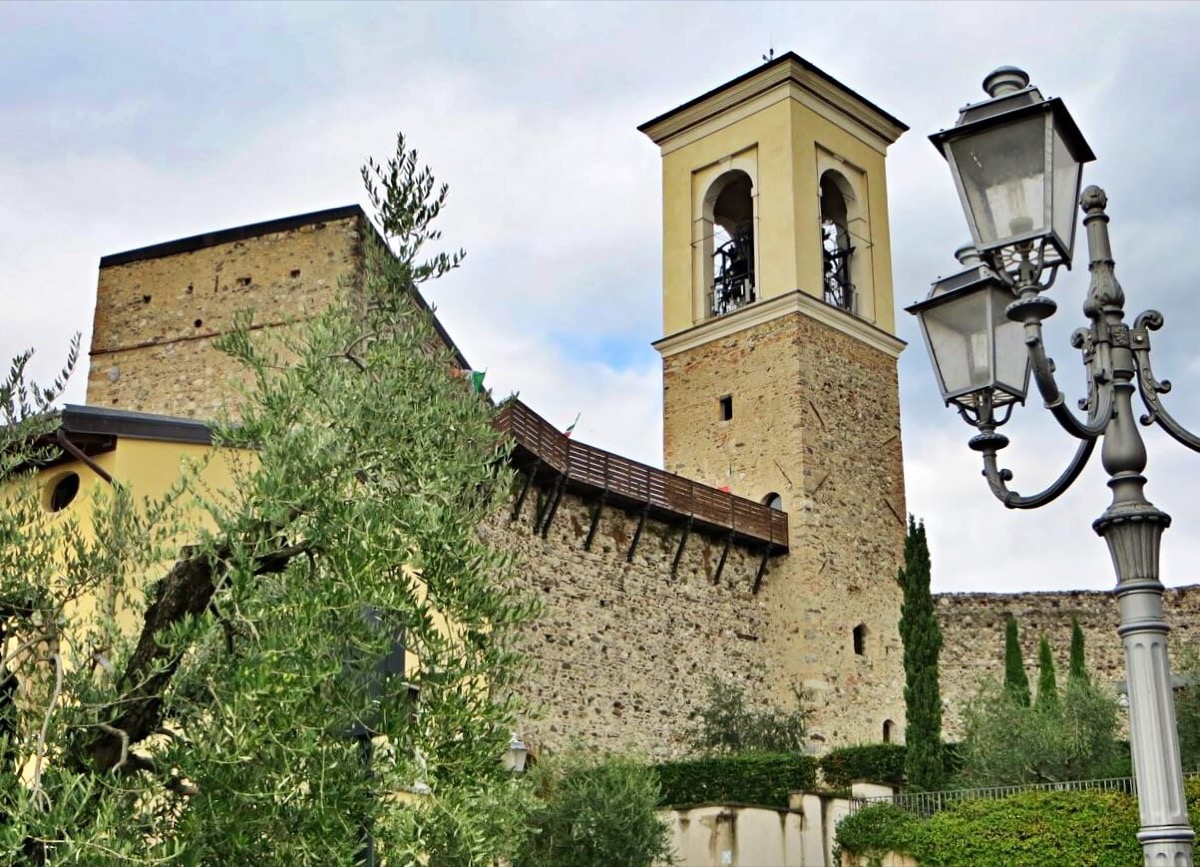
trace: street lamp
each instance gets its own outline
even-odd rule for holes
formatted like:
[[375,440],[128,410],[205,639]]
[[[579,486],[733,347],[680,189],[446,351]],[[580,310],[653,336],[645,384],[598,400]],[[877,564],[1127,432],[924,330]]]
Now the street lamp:
[[[1171,386],[1155,377],[1150,364],[1150,333],[1163,327],[1163,315],[1151,309],[1138,315],[1131,327],[1124,319],[1124,293],[1114,274],[1104,191],[1091,185],[1079,197],[1082,164],[1095,158],[1060,99],[1045,100],[1022,70],[1003,66],[983,81],[990,98],[962,109],[957,126],[929,137],[949,163],[972,235],[975,257],[963,255],[965,271],[935,283],[928,299],[907,309],[919,317],[945,402],[978,431],[968,445],[982,455],[988,486],[1007,508],[1029,509],[1047,504],[1065,492],[1082,471],[1099,440],[1113,502],[1092,526],[1109,546],[1117,577],[1116,595],[1127,668],[1130,736],[1141,823],[1138,835],[1147,867],[1191,867],[1194,834],[1188,824],[1169,666],[1159,570],[1160,536],[1172,520],[1144,497],[1146,453],[1131,404],[1136,389],[1147,410],[1140,423],[1159,425],[1179,443],[1200,452],[1200,438],[1183,428],[1163,407],[1160,398]],[[1083,420],[1068,408],[1043,343],[1042,324],[1058,307],[1044,292],[1052,287],[1059,268],[1071,266],[1075,228],[1074,203],[1077,198],[1085,216],[1092,279],[1083,311],[1090,324],[1073,332],[1072,346],[1080,351],[1087,378]],[[1080,444],[1062,475],[1044,491],[1026,497],[1008,488],[1012,472],[998,466],[997,455],[1009,439],[997,431],[1024,400],[1030,374],[1051,415]]]
[[524,772],[529,752],[527,745],[514,732],[503,757],[504,766],[510,773],[519,774]]

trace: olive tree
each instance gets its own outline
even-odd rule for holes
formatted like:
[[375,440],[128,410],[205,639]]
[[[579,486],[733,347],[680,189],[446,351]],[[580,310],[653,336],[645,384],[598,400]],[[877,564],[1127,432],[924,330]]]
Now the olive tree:
[[[447,194],[400,136],[394,158],[362,169],[383,241],[368,244],[365,265],[332,308],[276,334],[250,333],[248,315],[220,343],[248,373],[231,422],[214,427],[215,454],[234,456],[234,485],[216,492],[201,487],[191,466],[165,496],[148,501],[119,483],[96,493],[90,528],[38,509],[32,475],[52,451],[53,405],[66,377],[43,389],[26,381],[27,355],[17,359],[0,393],[0,650],[0,861],[16,864],[352,864],[369,828],[390,863],[487,864],[510,855],[520,838],[522,795],[499,761],[514,726],[513,683],[521,667],[511,637],[534,610],[516,587],[506,555],[488,548],[477,531],[510,489],[504,443],[492,425],[493,406],[446,372],[454,365],[416,288],[458,266],[463,254],[428,253]],[[402,645],[413,663],[382,676],[380,662]]]

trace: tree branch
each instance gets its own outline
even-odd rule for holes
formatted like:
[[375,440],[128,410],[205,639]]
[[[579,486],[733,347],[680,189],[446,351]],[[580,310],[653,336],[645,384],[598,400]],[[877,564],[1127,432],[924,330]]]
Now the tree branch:
[[[153,601],[146,611],[140,637],[119,682],[126,691],[110,704],[102,716],[113,715],[112,722],[98,726],[103,734],[85,747],[86,759],[94,770],[109,771],[119,769],[127,760],[129,747],[151,735],[161,724],[164,695],[181,661],[181,654],[160,643],[159,636],[176,624],[205,612],[227,577],[227,562],[233,551],[226,544],[213,553],[197,553],[179,560],[156,585]],[[294,557],[313,554],[306,543],[281,547],[258,557],[254,569],[254,575],[275,574],[283,571]]]

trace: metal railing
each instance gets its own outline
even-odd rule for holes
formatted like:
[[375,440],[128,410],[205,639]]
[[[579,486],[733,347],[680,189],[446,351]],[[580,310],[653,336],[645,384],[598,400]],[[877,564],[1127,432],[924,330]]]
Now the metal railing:
[[[889,803],[922,819],[963,802],[973,800],[995,800],[1026,792],[1041,791],[1112,791],[1136,796],[1136,783],[1132,777],[1074,781],[927,792],[900,793],[888,796],[858,797],[851,799],[849,813],[853,814],[866,807]],[[1200,771],[1184,775],[1189,779],[1200,778]]]
[[541,470],[564,476],[574,487],[606,494],[609,503],[647,509],[656,517],[681,522],[691,519],[696,529],[731,533],[735,540],[767,545],[774,554],[788,551],[788,517],[785,512],[570,439],[519,400],[511,400],[499,413],[496,426],[512,436],[516,443],[518,463],[528,464],[536,460]]

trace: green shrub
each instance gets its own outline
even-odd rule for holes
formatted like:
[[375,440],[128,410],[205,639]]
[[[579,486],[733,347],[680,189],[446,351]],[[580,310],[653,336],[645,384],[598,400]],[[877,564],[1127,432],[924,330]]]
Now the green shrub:
[[1141,849],[1136,837],[1138,822],[1136,801],[1129,795],[1096,791],[1074,792],[1035,791],[993,801],[971,801],[919,823],[908,850],[924,867],[1104,867],[1128,867],[1142,863]]
[[904,783],[906,752],[905,745],[880,743],[855,746],[831,750],[820,759],[820,767],[826,784],[833,789],[849,789],[852,783],[863,781],[899,786]]
[[1127,758],[1115,736],[1117,709],[1114,698],[1082,679],[1069,679],[1059,702],[1051,706],[1026,704],[1011,690],[993,682],[985,685],[964,711],[965,737],[959,748],[963,781],[970,786],[995,786],[1103,778],[1128,774]]
[[[877,858],[892,850],[916,858],[923,867],[1127,867],[1142,864],[1141,848],[1135,836],[1139,825],[1137,802],[1131,795],[1099,791],[1031,791],[996,800],[967,801],[921,822],[891,805],[867,808],[839,823],[834,844],[841,851]],[[1191,780],[1186,786],[1190,815],[1200,815],[1200,781]]]
[[660,795],[658,781],[651,767],[629,758],[611,757],[596,761],[575,755],[546,759],[531,772],[534,790],[540,802],[530,815],[528,836],[513,863],[513,867],[645,867],[674,858],[668,828],[656,813]]
[[812,791],[816,781],[816,761],[812,757],[796,754],[753,753],[737,756],[716,756],[661,764],[656,767],[661,786],[660,805],[678,807],[707,803],[732,803],[749,804],[786,809],[790,791]]
[[913,845],[912,836],[918,832],[919,821],[908,812],[889,804],[867,807],[842,820],[837,827],[833,853],[835,864],[840,864],[842,850],[866,858],[873,867],[889,852],[909,852]]
[[798,690],[795,694],[796,707],[790,710],[766,706],[753,706],[740,684],[709,677],[707,685],[707,694],[697,727],[688,733],[689,745],[692,751],[704,754],[737,754],[749,752],[798,752],[803,750],[810,711],[803,707],[803,696]]

